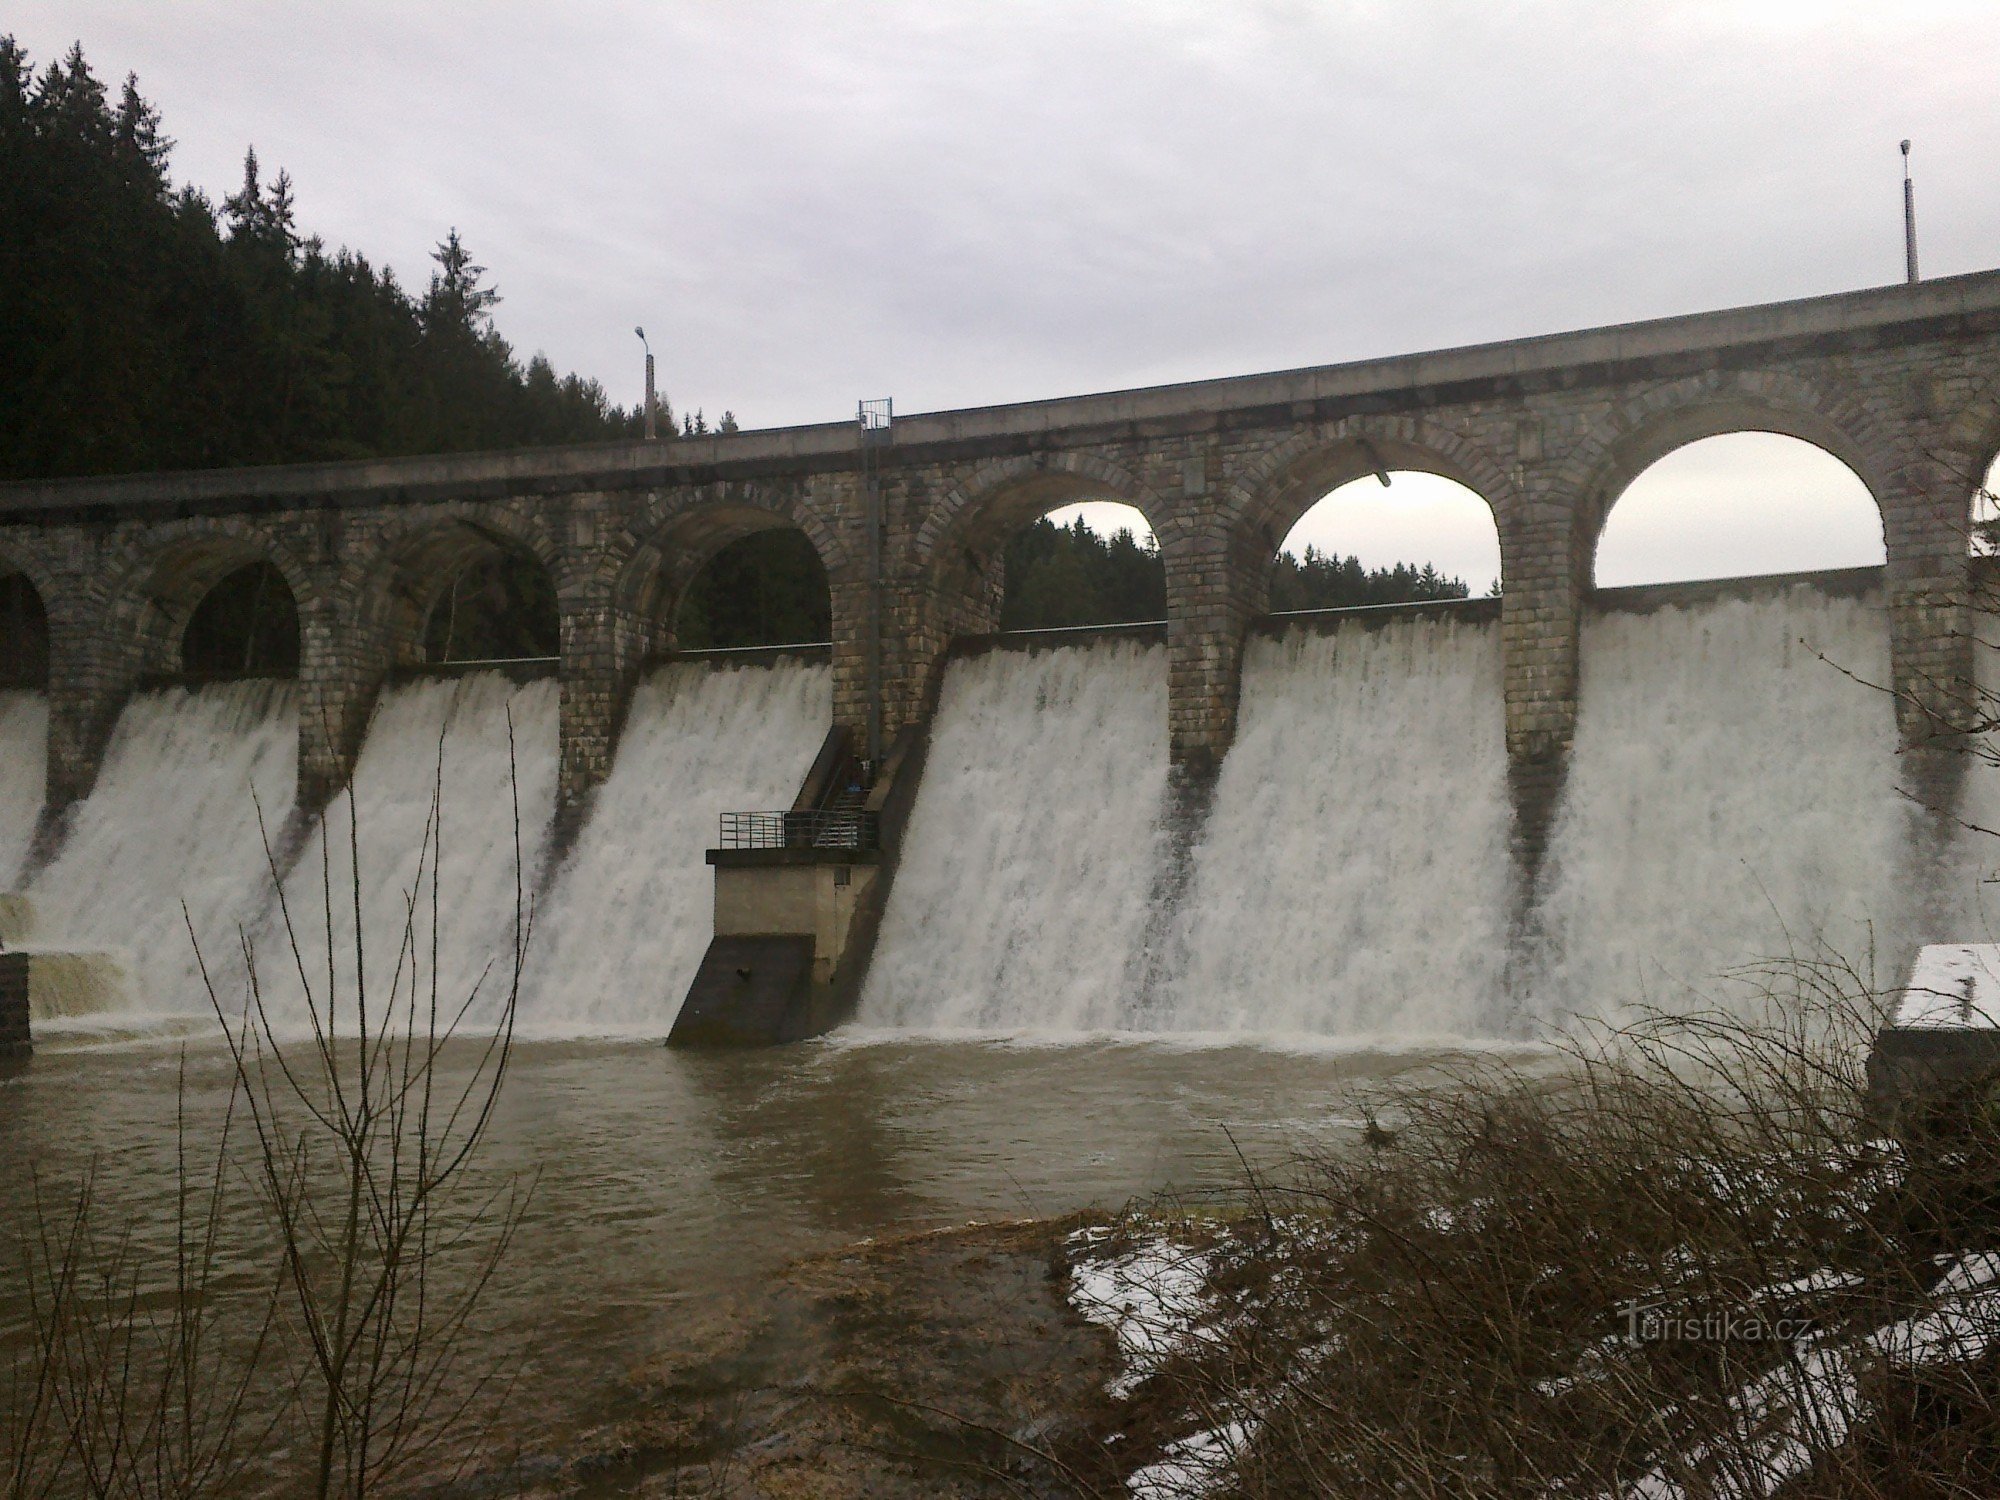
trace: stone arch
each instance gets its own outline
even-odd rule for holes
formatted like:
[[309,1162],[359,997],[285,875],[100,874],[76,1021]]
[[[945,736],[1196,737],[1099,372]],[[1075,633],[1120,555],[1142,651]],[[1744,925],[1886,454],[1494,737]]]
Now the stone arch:
[[1401,471],[1433,474],[1463,486],[1486,502],[1502,541],[1502,575],[1507,569],[1505,517],[1509,512],[1517,489],[1510,474],[1485,445],[1464,435],[1412,418],[1345,418],[1315,430],[1296,434],[1261,457],[1232,485],[1230,543],[1232,565],[1253,584],[1253,610],[1265,609],[1275,553],[1299,520],[1325,496],[1346,483],[1380,472]]
[[296,600],[282,574],[268,562],[256,561],[224,574],[197,603],[181,635],[181,671],[190,680],[224,678],[242,675],[297,676],[302,654],[303,636]]
[[[1979,504],[1985,491],[2000,499],[2000,381],[1980,381],[1973,399],[1966,402],[1945,421],[1937,450],[1931,456],[1939,472],[1935,477],[1942,487],[1962,492],[1967,523],[1990,522],[2000,517],[2000,503]],[[1993,557],[2000,549],[1995,545],[1990,525],[1976,535],[1967,524],[1967,550],[1975,556]]]
[[688,587],[715,556],[733,543],[766,531],[792,528],[805,536],[825,571],[830,586],[844,574],[846,555],[836,531],[792,489],[748,484],[719,484],[673,494],[644,518],[612,585],[612,609],[643,632],[648,649],[663,648],[671,638],[675,618]]
[[[110,627],[108,645],[114,652],[127,653],[132,674],[155,672],[178,675],[182,670],[181,644],[192,616],[218,583],[239,570],[262,563],[273,567],[289,591],[301,622],[323,599],[316,572],[283,535],[274,535],[236,517],[221,517],[135,530],[128,538],[121,560],[108,569],[102,592],[102,617]],[[303,657],[306,645],[303,629],[299,648]]]
[[536,519],[515,514],[511,508],[466,506],[433,509],[383,534],[378,545],[357,552],[343,572],[342,594],[355,602],[355,629],[385,664],[414,665],[425,660],[425,638],[435,609],[453,582],[470,570],[509,553],[537,565],[546,575],[552,598],[560,586],[565,559],[561,548]]
[[25,552],[18,560],[12,549],[0,548],[0,688],[46,688],[49,682],[51,646],[51,602],[45,573]]
[[1015,532],[1047,512],[1067,504],[1096,499],[1127,504],[1146,519],[1167,562],[1170,614],[1174,590],[1174,557],[1187,531],[1186,519],[1125,469],[1089,453],[1060,453],[1003,460],[982,465],[953,485],[929,511],[918,530],[913,551],[913,566],[946,616],[945,634],[985,633],[996,627],[1005,587],[1004,571],[995,565],[997,554]]
[[1730,376],[1708,375],[1657,387],[1629,401],[1601,423],[1570,459],[1565,489],[1579,497],[1572,524],[1571,566],[1579,588],[1590,585],[1598,543],[1611,510],[1635,478],[1668,454],[1707,438],[1745,432],[1768,432],[1810,443],[1848,466],[1867,489],[1888,536],[1895,522],[1887,502],[1898,446],[1857,401],[1832,399],[1797,377],[1759,374]]

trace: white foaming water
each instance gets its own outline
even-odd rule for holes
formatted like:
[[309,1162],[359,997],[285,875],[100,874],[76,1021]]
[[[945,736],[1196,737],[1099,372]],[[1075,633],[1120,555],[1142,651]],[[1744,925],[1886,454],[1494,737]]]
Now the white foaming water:
[[831,676],[827,667],[789,663],[728,669],[681,663],[655,671],[635,692],[611,774],[593,800],[589,821],[560,871],[531,943],[520,1018],[528,1028],[645,1029],[662,1032],[671,1025],[713,933],[713,873],[704,861],[723,811],[787,808],[825,735],[831,712]]
[[[483,672],[450,679],[419,681],[383,691],[348,790],[334,800],[285,882],[285,896],[316,1004],[325,1004],[329,904],[338,1001],[343,1023],[356,999],[354,883],[349,855],[350,818],[358,818],[363,957],[369,1004],[379,1010],[398,981],[407,996],[408,957],[401,953],[409,898],[415,898],[414,932],[423,1001],[435,972],[440,1013],[448,1021],[478,988],[469,1016],[481,1022],[495,1015],[511,980],[516,908],[515,802],[519,797],[519,888],[526,916],[552,820],[557,766],[558,687],[551,679],[518,686],[499,673]],[[265,1000],[282,1023],[303,1024],[301,984],[279,914],[273,905],[255,936]],[[428,850],[423,845],[435,802],[439,812]],[[437,920],[430,911],[435,870]]]
[[0,690],[0,891],[11,890],[29,848],[43,801],[48,715],[46,695],[35,690]]
[[[1963,788],[1955,819],[1945,827],[1948,846],[1944,877],[1925,930],[1915,935],[1915,942],[2000,942],[2000,767],[1985,757],[2000,750],[2000,736],[1988,735],[1983,753],[1968,754],[1962,762]],[[1982,638],[1974,655],[1975,684],[1981,697],[1976,710],[1990,715],[2000,708],[2000,644],[1992,640],[2000,621],[1976,620]]]
[[1030,652],[996,651],[952,664],[944,684],[924,777],[861,1000],[862,1024],[934,1030],[1099,1030],[1132,1025],[1137,1001],[1128,978],[1144,938],[1167,775],[1166,649],[1126,641]]
[[1489,1032],[1506,952],[1511,884],[1501,668],[1496,624],[1407,617],[1372,626],[1349,620],[1328,636],[1295,629],[1280,640],[1256,639],[1247,651],[1238,738],[1223,765],[1182,917],[1185,968],[1172,982],[1161,1024],[1175,1030],[1358,1037],[1469,1036]]
[[1568,781],[1544,871],[1534,1009],[1548,1019],[1574,1014],[1613,1016],[1635,1002],[1679,1008],[1704,1000],[1728,1004],[1725,971],[1788,955],[1839,955],[1891,982],[1908,955],[1902,892],[1912,820],[1899,797],[1894,709],[1888,695],[1842,674],[1882,683],[1888,679],[1888,625],[1879,593],[1848,599],[1800,585],[1758,597],[1585,617],[1578,726]]
[[34,905],[34,947],[112,953],[124,964],[127,1004],[148,1011],[196,1011],[206,1007],[182,910],[183,901],[206,954],[233,951],[239,924],[254,922],[270,883],[252,793],[261,799],[275,841],[295,793],[297,722],[293,684],[263,681],[140,693],[121,712],[91,796],[75,809],[73,825],[54,862],[36,874],[26,890]]

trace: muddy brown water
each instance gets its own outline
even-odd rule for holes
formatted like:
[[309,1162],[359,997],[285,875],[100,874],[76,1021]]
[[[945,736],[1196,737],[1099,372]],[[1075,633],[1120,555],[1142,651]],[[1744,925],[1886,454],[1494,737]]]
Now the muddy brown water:
[[[801,1254],[909,1229],[1109,1207],[1166,1189],[1222,1193],[1241,1181],[1245,1160],[1272,1165],[1305,1146],[1351,1140],[1359,1128],[1348,1091],[1357,1085],[1447,1065],[1463,1055],[1432,1049],[1299,1051],[1116,1039],[1042,1043],[839,1034],[827,1040],[760,1052],[681,1053],[649,1041],[526,1041],[517,1047],[481,1172],[533,1180],[533,1195],[519,1238],[484,1304],[491,1355],[518,1363],[509,1421],[527,1420],[550,1448],[614,1416],[632,1379],[675,1348],[676,1333],[719,1296],[740,1293]],[[171,1246],[176,1098],[184,1095],[196,1157],[218,1121],[230,1080],[226,1056],[206,1035],[75,1033],[45,1036],[33,1061],[0,1075],[0,1200],[9,1257],[0,1287],[0,1340],[18,1350],[25,1316],[15,1234],[32,1223],[34,1183],[50,1201],[95,1164],[102,1222],[129,1224],[141,1251],[160,1265]],[[250,1258],[257,1235],[226,1253]]]

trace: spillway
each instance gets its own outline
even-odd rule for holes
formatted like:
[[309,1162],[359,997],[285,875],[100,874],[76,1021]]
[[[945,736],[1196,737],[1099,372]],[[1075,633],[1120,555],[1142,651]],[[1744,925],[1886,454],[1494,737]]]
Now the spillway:
[[269,881],[252,792],[261,800],[274,838],[294,796],[297,737],[295,694],[290,683],[256,681],[140,692],[125,706],[115,726],[93,793],[73,810],[70,829],[52,863],[35,873],[24,888],[35,910],[35,945],[114,954],[123,967],[126,1004],[145,1011],[194,1012],[205,1006],[186,924],[191,921],[206,951],[225,956],[235,948],[238,928],[257,923]]
[[1568,784],[1550,844],[1531,987],[1535,1007],[1544,1016],[1616,1014],[1635,1003],[1673,1007],[1732,1003],[1731,970],[1789,956],[1840,958],[1890,984],[1906,963],[1912,941],[1903,889],[1918,828],[1899,785],[1896,726],[1888,694],[1865,684],[1888,682],[1888,624],[1879,590],[1844,596],[1801,584],[1690,605],[1591,615],[1582,629],[1579,716]]
[[1141,957],[1167,782],[1166,651],[1160,646],[1113,639],[1088,646],[988,653],[951,664],[943,685],[926,768],[858,1012],[862,1025],[936,1031],[1102,1030],[1128,1028],[1140,1020],[1134,973]]
[[[440,1008],[449,1016],[465,1005],[475,1023],[495,1015],[511,979],[517,908],[532,923],[535,882],[554,813],[558,688],[548,678],[520,684],[489,670],[451,678],[418,680],[383,691],[349,787],[330,804],[285,881],[285,897],[317,1003],[324,1004],[326,957],[330,932],[339,1004],[344,1012],[358,996],[354,935],[356,881],[348,834],[356,832],[363,945],[360,969],[370,1004],[378,1008],[410,971],[410,954],[397,951],[407,932],[413,933],[420,996],[427,998],[435,974]],[[256,936],[267,1001],[280,1017],[302,1021],[303,995],[279,912],[268,905]]]
[[[1741,997],[1721,975],[1787,955],[1840,959],[1888,984],[1919,937],[1910,875],[1939,850],[1903,795],[1891,701],[1866,683],[1887,680],[1887,618],[1879,589],[1774,583],[1690,593],[1678,604],[1608,602],[1584,623],[1578,738],[1533,902],[1516,858],[1506,768],[1498,623],[1463,611],[1356,617],[1252,640],[1246,658],[1239,730],[1202,819],[1169,835],[1159,649],[1116,643],[1036,653],[998,652],[952,665],[945,681],[929,768],[861,1008],[864,1025],[1055,1034],[1102,1029],[1378,1042],[1524,1035],[1580,1015],[1615,1017],[1642,1003],[1687,1006]],[[1994,848],[1961,838],[1959,862],[1969,874]],[[2000,771],[1986,770],[1972,792],[2000,806]],[[1163,880],[1164,861],[1186,859],[1185,880]],[[1146,912],[1165,889],[1176,909]]]
[[46,694],[25,690],[0,690],[0,890],[10,889],[29,848],[43,802],[48,715]]
[[[1518,866],[1505,766],[1499,625],[1477,607],[1353,616],[1259,633],[1247,647],[1238,738],[1207,795],[1190,801],[1168,781],[1165,647],[1119,635],[965,656],[947,668],[924,777],[859,1005],[861,1027],[933,1034],[1138,1032],[1383,1041],[1521,1035],[1548,1021],[1728,998],[1727,971],[1788,954],[1837,955],[1889,983],[1916,940],[1989,936],[1998,923],[1982,898],[2000,841],[1924,820],[1904,798],[1887,679],[1887,620],[1879,586],[1779,582],[1603,601],[1584,621],[1577,739],[1535,887]],[[483,972],[489,1003],[503,990],[513,938],[515,805],[533,925],[520,1016],[529,1033],[665,1032],[709,940],[716,813],[787,805],[830,720],[830,669],[792,660],[731,669],[687,662],[654,670],[636,689],[613,767],[572,847],[551,864],[558,687],[484,672],[384,689],[352,785],[329,809],[336,952],[352,948],[346,819],[359,813],[371,984],[386,985],[443,750],[440,972],[453,1001]],[[118,952],[136,1010],[200,1011],[179,902],[224,970],[242,925],[281,1001],[297,983],[274,972],[286,948],[248,793],[258,787],[274,832],[290,806],[297,718],[289,684],[246,684],[137,694],[119,719],[95,793],[76,809],[57,858],[28,881],[39,945]],[[39,694],[0,694],[0,860],[18,862],[35,825],[46,709]],[[305,835],[284,887],[312,969],[325,951],[321,842]],[[1961,815],[2000,828],[2000,770],[1966,772]]]
[[1511,877],[1498,622],[1415,616],[1376,620],[1360,615],[1324,634],[1296,628],[1279,639],[1255,639],[1246,654],[1238,740],[1223,765],[1182,915],[1184,966],[1173,981],[1166,1019],[1173,1029],[1293,1036],[1308,1034],[1376,1038],[1479,1034],[1490,1031],[1507,948]]
[[831,713],[830,668],[793,661],[729,668],[679,663],[656,669],[636,690],[610,776],[593,799],[591,817],[557,875],[531,945],[521,1020],[531,1029],[640,1030],[661,1034],[670,1026],[711,937],[713,877],[703,853],[716,842],[718,812],[788,807],[827,730]]

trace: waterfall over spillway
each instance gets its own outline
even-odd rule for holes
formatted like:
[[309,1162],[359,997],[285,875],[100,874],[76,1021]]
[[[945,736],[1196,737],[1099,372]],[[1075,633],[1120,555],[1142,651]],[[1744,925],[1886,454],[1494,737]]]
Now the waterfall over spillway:
[[661,1033],[670,1026],[711,939],[714,876],[703,855],[716,841],[719,812],[787,808],[826,733],[831,713],[831,675],[827,666],[787,663],[721,669],[686,663],[659,668],[636,690],[610,777],[593,798],[590,818],[538,917],[524,988],[522,1022],[529,1027],[639,1028]]
[[[329,908],[339,1001],[343,1010],[355,1000],[355,885],[349,842],[350,818],[357,831],[364,971],[371,1007],[381,1007],[407,958],[397,951],[405,930],[407,897],[418,901],[414,924],[420,994],[426,995],[434,971],[441,1010],[451,1015],[478,989],[468,1014],[479,1021],[493,1015],[511,979],[518,875],[523,918],[531,917],[535,883],[553,816],[557,755],[557,683],[545,679],[518,685],[495,671],[421,681],[383,690],[348,790],[331,803],[284,883],[291,920],[318,1003],[324,1003]],[[289,956],[289,940],[273,903],[256,935],[267,1000],[275,1011],[298,1018],[300,987]],[[432,870],[436,878],[436,922],[431,918]]]
[[292,683],[253,681],[189,689],[171,688],[135,694],[119,716],[92,794],[73,810],[70,829],[55,859],[25,887],[35,909],[34,946],[111,953],[124,966],[127,1003],[145,1011],[196,1011],[206,1006],[181,906],[208,954],[227,956],[235,950],[239,924],[255,924],[270,882],[252,794],[254,788],[275,840],[293,801],[298,723]]
[[[283,895],[316,999],[324,1000],[330,882],[332,946],[343,1013],[354,1003],[354,885],[347,839],[357,816],[365,970],[372,1004],[380,1005],[408,959],[400,953],[408,894],[417,893],[416,948],[425,986],[432,968],[429,881],[417,882],[419,858],[437,863],[439,1001],[453,1009],[478,985],[474,1019],[489,1017],[509,981],[516,909],[515,808],[518,799],[521,885],[532,921],[519,1021],[532,1034],[668,1029],[711,934],[712,872],[704,861],[721,811],[787,806],[830,721],[830,672],[821,664],[727,669],[686,663],[657,669],[636,689],[614,767],[575,846],[551,877],[545,863],[557,773],[558,685],[551,679],[518,684],[496,671],[418,680],[382,690],[351,783],[292,851]],[[217,988],[232,1005],[243,993],[238,926],[253,940],[264,993],[280,1026],[304,1022],[300,984],[249,793],[258,790],[273,844],[282,846],[293,793],[298,728],[291,684],[265,682],[138,694],[121,715],[95,792],[78,807],[58,858],[31,882],[36,947],[112,951],[126,970],[124,1003],[131,1011],[200,1014],[207,1005],[179,909],[185,898]],[[26,847],[39,812],[45,708],[39,694],[0,695],[0,745],[10,751],[0,781],[0,858]]]
[[48,712],[46,695],[36,691],[0,689],[0,891],[10,890],[30,846],[44,797]]
[[1490,1030],[1506,951],[1511,887],[1501,671],[1497,623],[1407,616],[1376,623],[1352,618],[1325,635],[1295,629],[1279,640],[1255,639],[1247,652],[1237,741],[1224,762],[1181,920],[1184,961],[1161,1019],[1172,1030],[1386,1037],[1479,1034]]
[[[859,1006],[863,1028],[1057,1035],[1101,1030],[1375,1041],[1519,1035],[1541,1022],[1731,997],[1722,972],[1789,953],[1842,956],[1892,984],[1916,941],[1992,938],[2000,903],[1981,904],[2000,841],[1924,818],[1903,796],[1887,677],[1888,626],[1880,589],[1774,583],[1659,600],[1611,599],[1584,620],[1576,740],[1535,888],[1517,865],[1505,763],[1499,626],[1467,615],[1409,612],[1301,624],[1248,644],[1237,739],[1205,797],[1169,784],[1166,648],[1119,637],[966,656],[947,668],[929,755]],[[711,935],[713,873],[703,860],[719,811],[786,807],[830,721],[830,669],[791,661],[726,669],[690,662],[657,669],[636,689],[610,776],[558,867],[548,861],[557,768],[557,684],[483,672],[388,687],[377,702],[352,785],[329,809],[336,954],[352,956],[346,820],[358,811],[371,987],[386,987],[442,754],[441,998],[454,1004],[476,980],[496,1003],[507,981],[514,927],[516,795],[523,882],[534,912],[520,1019],[531,1034],[667,1030]],[[119,718],[93,795],[73,810],[55,860],[27,880],[36,946],[118,954],[135,1011],[202,1011],[180,901],[228,986],[238,926],[248,929],[281,1012],[297,991],[249,795],[257,787],[274,838],[291,808],[298,722],[291,684],[248,683],[136,694]],[[0,695],[0,861],[20,862],[38,814],[47,704],[39,693]],[[316,979],[326,945],[319,834],[295,836],[285,893]],[[1966,768],[1961,815],[2000,828],[2000,769]],[[421,963],[430,968],[429,909],[417,920]]]
[[[924,783],[859,1018],[866,1025],[1056,1033],[1095,1029],[1378,1040],[1519,1035],[1578,1015],[1615,1016],[1634,1003],[1729,1002],[1723,972],[1789,954],[1842,957],[1890,984],[1919,940],[1907,891],[1913,864],[1937,853],[1901,794],[1893,708],[1885,693],[1888,632],[1882,597],[1802,583],[1642,610],[1616,603],[1585,621],[1578,738],[1532,909],[1512,848],[1498,625],[1450,616],[1358,617],[1249,644],[1237,737],[1185,852],[1166,833],[1163,654],[1114,642],[1038,653],[995,652],[949,668]],[[1967,807],[2000,805],[2000,771],[1974,771]],[[1960,842],[1969,904],[1978,860],[2000,865],[1995,843]],[[1177,893],[1177,911],[1147,914],[1161,890]],[[1166,860],[1186,858],[1187,879],[1162,880]]]
[[1089,1030],[1132,1026],[1137,1019],[1133,972],[1145,933],[1167,774],[1165,649],[1121,641],[1030,652],[996,651],[952,664],[945,679],[926,768],[862,997],[862,1024],[941,1030]]
[[1570,771],[1544,874],[1532,991],[1535,1010],[1545,1016],[1614,1014],[1634,1001],[1680,1008],[1703,1000],[1729,1004],[1725,971],[1791,955],[1840,957],[1893,984],[1921,935],[1908,931],[1902,883],[1916,830],[1909,805],[1898,795],[1897,732],[1889,694],[1863,684],[1888,681],[1888,624],[1880,593],[1848,598],[1800,585],[1747,598],[1586,617],[1581,639],[1581,695]]

